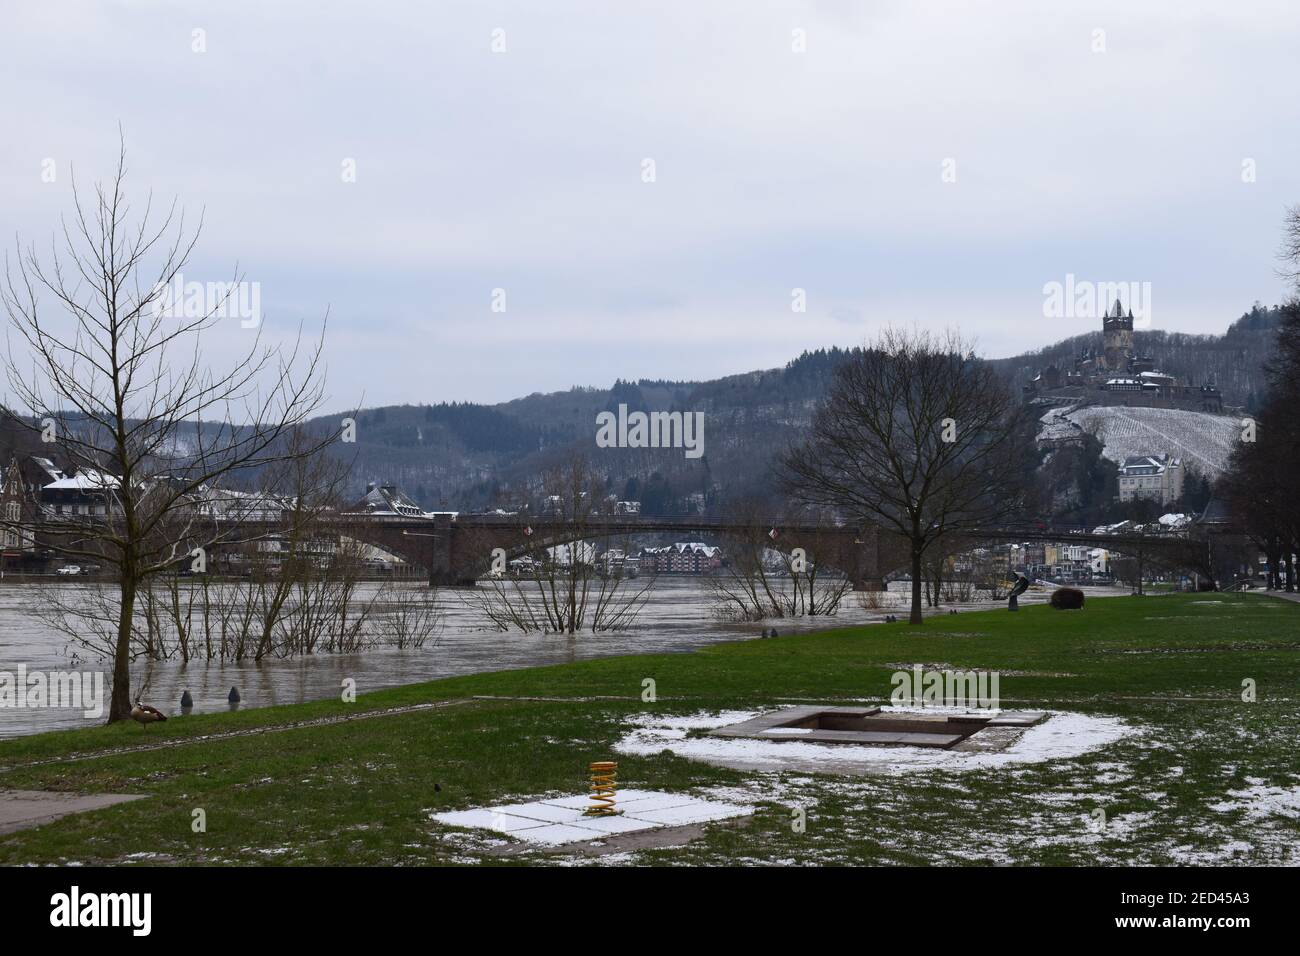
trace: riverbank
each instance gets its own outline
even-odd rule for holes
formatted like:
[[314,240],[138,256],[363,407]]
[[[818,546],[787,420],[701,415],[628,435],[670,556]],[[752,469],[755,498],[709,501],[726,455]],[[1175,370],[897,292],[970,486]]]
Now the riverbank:
[[[684,793],[753,807],[746,826],[711,825],[686,846],[630,849],[592,859],[606,863],[1006,863],[1017,864],[1296,863],[1300,778],[1293,744],[1300,732],[1300,608],[1264,596],[1214,594],[1092,600],[1082,612],[1058,612],[1042,606],[930,618],[921,626],[879,625],[708,646],[690,653],[637,655],[459,677],[363,694],[352,705],[336,700],[242,712],[178,717],[147,729],[125,724],[0,741],[0,788],[146,795],[137,800],[0,837],[0,863],[205,864],[414,864],[569,861],[588,857],[524,847],[489,831],[455,829],[430,821],[430,814],[583,791],[587,762],[614,757],[623,787]],[[734,770],[675,754],[671,740],[651,754],[625,745],[638,728],[761,710],[798,700],[844,702],[888,698],[894,671],[915,665],[998,670],[1004,707],[1089,716],[1124,726],[1123,735],[1069,757],[988,766],[974,773],[944,767],[853,777]],[[807,814],[803,833],[791,827],[792,807]],[[1242,701],[1242,680],[1254,681],[1256,701]],[[202,809],[207,832],[193,832],[194,811]],[[642,701],[646,678],[653,679],[657,700]]]

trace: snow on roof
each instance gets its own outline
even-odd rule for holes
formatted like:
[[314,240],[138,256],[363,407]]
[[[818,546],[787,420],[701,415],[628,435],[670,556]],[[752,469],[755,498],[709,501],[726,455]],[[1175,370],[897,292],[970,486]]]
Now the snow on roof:
[[688,551],[699,551],[710,557],[721,549],[699,542],[677,542],[672,547],[680,553]]
[[1132,526],[1132,521],[1125,520],[1117,523],[1100,525],[1093,529],[1093,534],[1102,534],[1111,533],[1124,530]]
[[708,545],[701,542],[677,542],[670,545],[658,546],[646,546],[641,549],[641,553],[649,555],[674,551],[680,554],[690,552],[699,552],[710,558],[721,552],[721,547]]
[[117,477],[98,471],[86,469],[73,476],[58,479],[43,486],[44,490],[74,490],[80,492],[113,490],[119,488],[119,481]]
[[368,487],[365,497],[348,513],[396,514],[408,517],[424,517],[428,516],[418,504],[394,486],[390,485]]
[[58,468],[51,459],[42,457],[33,456],[31,460],[51,477],[52,480],[58,480],[65,477],[61,469]]

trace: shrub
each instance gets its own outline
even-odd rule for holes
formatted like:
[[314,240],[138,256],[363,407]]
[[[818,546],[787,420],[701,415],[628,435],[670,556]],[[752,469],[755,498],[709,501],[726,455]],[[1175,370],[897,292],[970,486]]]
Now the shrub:
[[1060,610],[1081,609],[1084,603],[1084,593],[1076,588],[1063,587],[1055,590],[1049,600],[1052,607]]

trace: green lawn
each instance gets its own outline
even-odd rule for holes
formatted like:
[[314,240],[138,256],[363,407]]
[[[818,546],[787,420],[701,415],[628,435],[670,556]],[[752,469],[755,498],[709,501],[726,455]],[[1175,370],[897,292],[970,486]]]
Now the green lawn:
[[[0,837],[0,863],[352,864],[527,863],[567,860],[540,850],[502,857],[496,836],[436,825],[427,814],[583,790],[586,762],[616,756],[621,785],[747,800],[758,807],[748,826],[715,826],[684,847],[641,850],[603,860],[652,864],[803,863],[1081,864],[1300,863],[1300,605],[1257,595],[1177,595],[1091,600],[1082,612],[1058,612],[1044,606],[931,618],[923,626],[881,625],[715,646],[688,654],[626,657],[451,679],[362,695],[356,704],[329,702],[172,719],[164,725],[100,727],[0,742],[0,788],[142,793],[150,798]],[[760,709],[782,698],[856,699],[888,696],[894,664],[913,662],[1000,671],[1004,705],[1111,716],[1131,722],[1134,732],[1118,742],[1072,758],[973,772],[940,771],[861,777],[732,771],[665,753],[641,757],[612,754],[636,716]],[[218,739],[206,735],[476,695],[623,698],[582,701],[483,700],[370,719]],[[180,746],[75,760],[57,758],[164,741]],[[806,832],[793,832],[790,807],[807,808]],[[641,703],[642,679],[656,679],[658,702]],[[206,811],[207,833],[192,833],[192,810]],[[1258,701],[1241,701],[1243,678],[1256,681]],[[1100,807],[1108,826],[1096,833],[1086,819]]]

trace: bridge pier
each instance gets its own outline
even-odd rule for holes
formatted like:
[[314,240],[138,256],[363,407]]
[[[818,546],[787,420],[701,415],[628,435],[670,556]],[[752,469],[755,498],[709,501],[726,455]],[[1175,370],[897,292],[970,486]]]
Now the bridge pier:
[[455,584],[452,560],[452,516],[448,514],[436,514],[433,520],[433,531],[429,538],[430,545],[427,566],[429,574],[429,583],[431,587],[450,586]]
[[879,529],[870,525],[860,530],[853,540],[852,546],[853,550],[852,560],[848,563],[852,570],[852,590],[857,591],[875,591],[884,590],[885,584],[879,569]]

